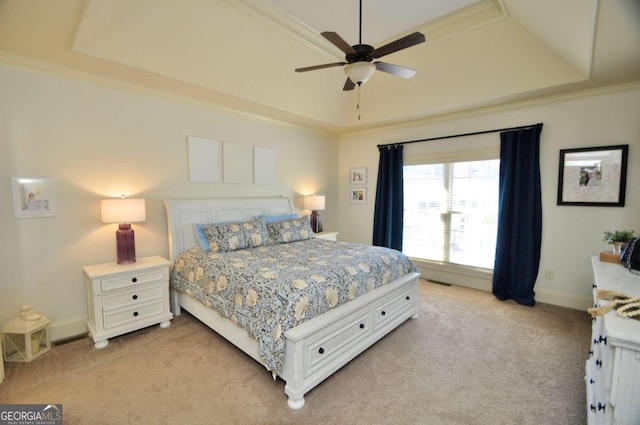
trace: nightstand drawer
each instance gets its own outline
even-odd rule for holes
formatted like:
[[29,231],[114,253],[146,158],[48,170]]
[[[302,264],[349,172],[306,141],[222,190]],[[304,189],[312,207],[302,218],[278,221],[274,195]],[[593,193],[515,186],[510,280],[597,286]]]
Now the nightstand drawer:
[[129,306],[134,306],[138,304],[142,304],[147,301],[159,299],[163,299],[163,287],[160,285],[155,285],[142,288],[136,288],[126,292],[110,296],[105,296],[103,299],[103,311],[108,311]]
[[116,278],[101,280],[101,288],[102,292],[105,292],[124,287],[141,284],[149,282],[162,280],[164,277],[164,270],[156,270],[151,272],[143,272],[134,274],[130,274]]
[[159,300],[150,304],[142,305],[133,307],[133,308],[118,312],[108,313],[104,313],[104,328],[107,329],[131,323],[142,320],[148,317],[160,314],[163,312],[163,300]]

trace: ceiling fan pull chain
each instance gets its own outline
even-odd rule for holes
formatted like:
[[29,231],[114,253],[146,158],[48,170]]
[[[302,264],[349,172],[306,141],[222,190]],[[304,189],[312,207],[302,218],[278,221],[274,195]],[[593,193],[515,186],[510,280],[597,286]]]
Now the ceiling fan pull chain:
[[357,91],[357,104],[358,120],[362,119],[361,118],[361,117],[360,110],[361,112],[360,105],[360,96],[361,84],[358,84]]

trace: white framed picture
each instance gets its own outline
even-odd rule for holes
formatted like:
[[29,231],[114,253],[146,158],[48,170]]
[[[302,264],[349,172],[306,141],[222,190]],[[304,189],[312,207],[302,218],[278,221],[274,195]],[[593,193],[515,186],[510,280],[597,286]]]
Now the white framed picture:
[[355,185],[367,185],[367,167],[360,167],[358,168],[350,168],[350,184]]
[[366,188],[354,187],[350,189],[350,201],[351,203],[360,204],[366,204],[367,196],[367,192]]
[[53,178],[45,177],[47,178],[12,178],[12,187],[14,214],[16,218],[30,218],[52,216],[56,216],[56,207]]

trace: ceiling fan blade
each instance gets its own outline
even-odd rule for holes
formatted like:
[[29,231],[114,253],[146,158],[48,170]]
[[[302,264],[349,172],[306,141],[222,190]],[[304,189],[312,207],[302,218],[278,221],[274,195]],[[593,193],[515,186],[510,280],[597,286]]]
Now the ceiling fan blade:
[[348,44],[344,39],[334,32],[322,32],[321,35],[345,53],[348,54],[352,54],[356,53],[353,47]]
[[349,91],[354,89],[355,87],[355,85],[349,77],[347,77],[345,84],[343,88],[343,91]]
[[373,62],[377,70],[388,73],[407,79],[412,78],[416,74],[415,70],[395,65],[383,62]]
[[387,44],[379,48],[375,49],[374,54],[374,58],[379,58],[384,56],[395,52],[421,43],[425,41],[425,37],[421,32],[416,32],[411,34]]
[[320,65],[306,67],[295,69],[295,72],[305,72],[320,69],[328,68],[333,67],[342,66],[348,64],[345,62],[338,62],[336,63],[332,63]]

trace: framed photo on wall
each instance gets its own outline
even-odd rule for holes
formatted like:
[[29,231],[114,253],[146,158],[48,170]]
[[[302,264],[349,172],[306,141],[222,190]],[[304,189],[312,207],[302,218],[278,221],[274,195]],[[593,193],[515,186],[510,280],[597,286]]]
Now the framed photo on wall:
[[366,204],[367,196],[367,192],[366,188],[354,187],[350,189],[350,201],[351,203],[360,204]]
[[558,186],[557,205],[582,206],[603,206],[624,207],[625,200],[627,165],[629,145],[614,145],[616,146],[593,147],[560,150]]
[[56,216],[56,207],[53,178],[12,178],[12,189],[14,212],[15,218],[30,218],[52,216]]
[[367,167],[361,167],[359,168],[350,168],[350,184],[355,185],[367,185]]

